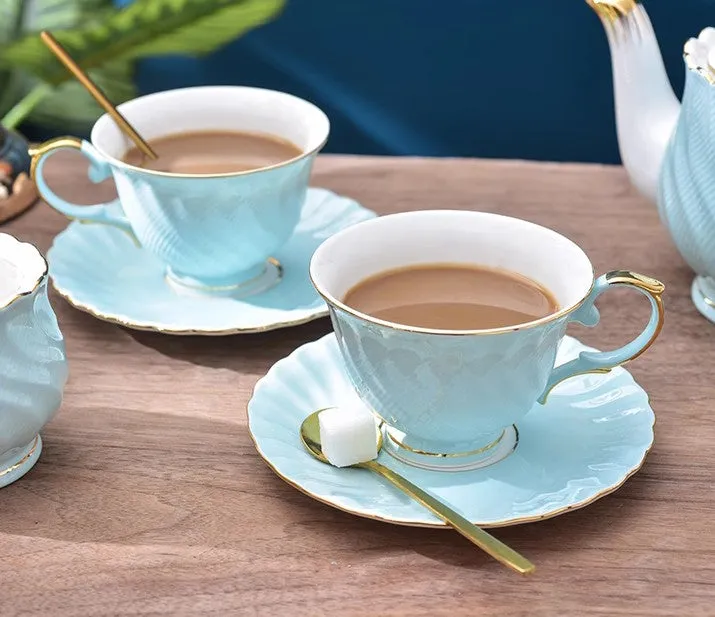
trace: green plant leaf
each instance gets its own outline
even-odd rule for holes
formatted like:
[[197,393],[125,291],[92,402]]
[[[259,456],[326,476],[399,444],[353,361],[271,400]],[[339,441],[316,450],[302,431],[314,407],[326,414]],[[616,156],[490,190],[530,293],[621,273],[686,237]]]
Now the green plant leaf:
[[[102,21],[115,10],[111,0],[20,0],[23,16],[21,23],[22,31],[26,33],[36,32],[42,29],[68,29],[80,25],[85,26]],[[0,3],[9,1],[7,0],[0,0]]]
[[21,12],[22,8],[19,0],[5,0],[0,3],[0,43],[6,43],[14,39],[20,32],[20,22],[22,18]]
[[[85,132],[90,125],[104,112],[96,102],[78,82],[71,80],[59,85],[34,108],[28,118],[32,123],[54,128],[60,128],[69,133]],[[135,97],[137,93],[133,83],[133,67],[129,62],[107,63],[102,69],[89,71],[91,76],[112,102],[118,104]],[[38,83],[33,78],[32,83]]]
[[[61,29],[101,22],[116,11],[111,0],[0,0],[0,42],[6,43],[41,29]],[[60,129],[70,133],[85,133],[102,111],[91,96],[76,81],[67,81],[43,96],[38,104],[22,110],[20,117],[43,126]],[[90,71],[91,75],[113,102],[120,103],[137,95],[133,83],[133,61],[109,63],[102,68]],[[15,69],[0,72],[0,117],[4,116],[17,102],[36,90],[41,81],[25,71]]]
[[[56,37],[80,66],[86,69],[101,66],[110,61],[128,60],[151,55],[174,54],[200,55],[211,52],[249,30],[271,20],[282,8],[286,0],[138,0],[126,8],[116,12],[99,23],[94,23],[74,29],[54,32]],[[57,85],[69,79],[69,74],[54,57],[37,36],[29,36],[0,50],[0,66],[11,66],[23,68],[47,83]]]
[[[20,38],[24,32],[22,27],[25,16],[22,0],[0,0],[0,44],[6,45]],[[0,116],[4,115],[25,93],[18,72],[10,67],[0,68]]]

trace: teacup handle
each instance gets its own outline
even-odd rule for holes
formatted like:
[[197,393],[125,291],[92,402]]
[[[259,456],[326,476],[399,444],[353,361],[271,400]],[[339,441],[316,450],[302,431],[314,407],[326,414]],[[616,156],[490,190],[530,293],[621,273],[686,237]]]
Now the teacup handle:
[[613,287],[622,286],[634,288],[650,299],[651,309],[651,316],[644,330],[632,341],[616,350],[603,352],[582,351],[577,358],[555,368],[552,372],[545,389],[538,401],[543,404],[551,391],[556,385],[569,378],[586,373],[605,373],[639,356],[650,347],[662,329],[664,318],[662,295],[665,286],[658,280],[629,271],[612,271],[598,278],[586,300],[573,314],[570,321],[575,321],[590,327],[595,326],[599,321],[599,313],[594,304],[595,300],[605,291]]
[[51,190],[47,184],[43,175],[44,164],[51,155],[61,149],[79,150],[90,162],[88,173],[89,179],[96,184],[112,176],[111,167],[104,157],[88,142],[71,136],[66,136],[50,140],[28,150],[32,158],[30,173],[40,195],[49,205],[69,218],[84,222],[99,223],[115,226],[134,236],[131,226],[123,212],[119,199],[104,203],[89,205],[77,205],[63,199]]

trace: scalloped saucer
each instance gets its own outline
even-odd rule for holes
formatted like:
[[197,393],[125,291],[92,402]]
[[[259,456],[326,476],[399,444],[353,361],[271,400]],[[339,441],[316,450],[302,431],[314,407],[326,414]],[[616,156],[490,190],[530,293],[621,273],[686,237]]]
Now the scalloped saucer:
[[327,307],[313,287],[308,276],[309,261],[315,249],[327,238],[341,229],[377,215],[353,200],[320,188],[309,188],[302,212],[301,219],[293,235],[275,256],[282,268],[282,279],[275,286],[250,296],[212,295],[179,291],[167,281],[164,264],[155,256],[136,246],[130,236],[117,228],[73,222],[56,237],[48,255],[50,274],[54,287],[70,304],[100,319],[138,330],[149,330],[173,334],[220,335],[266,331],[300,324],[328,315]]
[[[379,460],[444,500],[472,521],[484,527],[504,526],[549,518],[589,504],[617,489],[641,467],[653,442],[654,415],[645,392],[625,369],[619,368],[606,375],[584,375],[565,382],[555,388],[544,407],[535,407],[518,426],[518,445],[509,456],[490,466],[468,471],[430,471],[401,463],[383,449]],[[444,527],[444,523],[378,476],[362,469],[339,469],[317,461],[303,449],[298,430],[303,419],[316,409],[343,405],[357,398],[345,373],[334,333],[301,347],[275,364],[256,386],[248,407],[249,430],[259,453],[278,476],[302,492],[331,506],[360,516],[404,525]],[[556,363],[563,363],[588,348],[572,337],[563,339]]]

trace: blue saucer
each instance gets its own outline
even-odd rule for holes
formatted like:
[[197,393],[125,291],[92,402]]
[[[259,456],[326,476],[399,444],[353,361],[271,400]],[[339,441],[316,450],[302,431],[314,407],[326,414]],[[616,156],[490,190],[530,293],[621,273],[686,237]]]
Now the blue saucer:
[[[490,466],[468,471],[431,471],[403,464],[382,450],[380,460],[416,484],[438,496],[475,523],[484,526],[501,526],[541,520],[587,505],[619,488],[642,465],[653,442],[654,415],[645,392],[625,369],[618,368],[605,375],[584,375],[568,380],[555,388],[544,407],[535,406],[518,426],[518,445],[509,456]],[[305,345],[275,364],[256,386],[248,407],[249,430],[259,453],[281,479],[321,502],[360,516],[405,525],[443,527],[444,523],[378,476],[364,469],[340,469],[317,461],[303,449],[298,432],[303,419],[312,412],[325,407],[359,403],[346,375],[334,333]],[[563,363],[587,348],[575,339],[566,336],[559,350],[557,363]]]
[[73,222],[56,237],[48,255],[50,277],[56,290],[74,306],[101,319],[135,329],[156,331],[171,334],[220,335],[266,331],[300,324],[327,315],[327,307],[312,286],[308,274],[309,262],[315,249],[326,239],[343,228],[376,216],[355,201],[323,189],[311,188],[308,192],[299,224],[290,240],[275,256],[282,268],[282,279],[269,289],[247,297],[243,295],[194,293],[190,290],[181,290],[167,280],[164,264],[153,255],[136,246],[129,235],[114,227]]

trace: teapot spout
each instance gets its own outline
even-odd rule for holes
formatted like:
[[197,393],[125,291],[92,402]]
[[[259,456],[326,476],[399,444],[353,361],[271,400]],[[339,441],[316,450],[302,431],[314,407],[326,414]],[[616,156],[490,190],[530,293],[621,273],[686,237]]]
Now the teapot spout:
[[607,35],[611,55],[618,141],[622,162],[632,182],[639,192],[655,203],[657,198],[659,174],[668,143],[678,119],[680,104],[672,89],[665,70],[653,27],[645,10],[636,0],[586,0],[600,17]]

